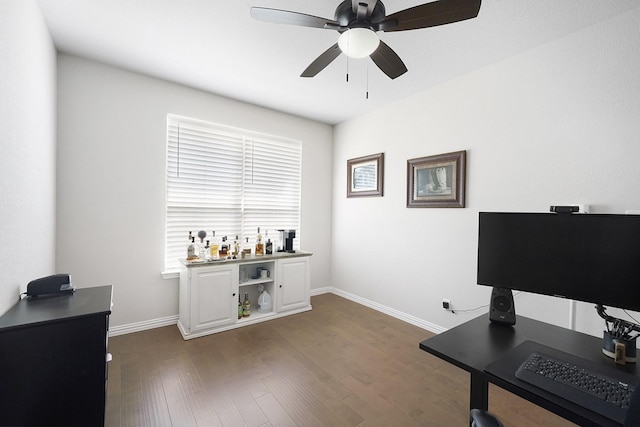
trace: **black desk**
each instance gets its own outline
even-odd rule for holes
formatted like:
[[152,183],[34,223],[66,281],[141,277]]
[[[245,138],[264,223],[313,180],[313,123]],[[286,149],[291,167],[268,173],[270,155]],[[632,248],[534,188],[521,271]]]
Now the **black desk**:
[[[502,388],[577,424],[599,426],[619,425],[584,408],[554,396],[515,378],[515,368],[510,375],[503,371],[500,376],[493,375],[485,371],[488,366],[505,356],[511,350],[525,341],[533,341],[609,367],[616,366],[613,361],[602,353],[602,339],[524,317],[518,315],[516,324],[512,327],[490,323],[487,315],[483,315],[420,343],[421,349],[471,373],[470,408],[488,409],[488,386],[490,382]],[[640,372],[636,364],[628,364],[617,369],[639,376]]]
[[108,320],[111,312],[112,286],[99,287],[78,289],[72,294],[24,298],[0,318],[0,426],[104,426],[107,372],[106,358],[107,354]]

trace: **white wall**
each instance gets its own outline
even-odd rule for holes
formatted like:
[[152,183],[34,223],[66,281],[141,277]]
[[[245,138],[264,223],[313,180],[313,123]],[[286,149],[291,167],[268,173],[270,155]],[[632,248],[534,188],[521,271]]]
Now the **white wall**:
[[26,284],[33,279],[54,273],[55,254],[54,250],[55,230],[55,93],[56,53],[38,5],[33,0],[1,0],[0,5],[0,144],[0,271],[2,275],[0,282],[0,315],[17,302],[19,293],[26,291]]
[[[634,10],[396,103],[389,107],[338,125],[334,135],[334,182],[333,195],[332,283],[341,291],[403,313],[436,329],[449,328],[488,310],[451,314],[441,309],[442,297],[451,298],[454,308],[469,310],[489,303],[490,288],[475,285],[478,211],[547,211],[551,204],[583,203],[591,205],[591,212],[622,213],[627,209],[640,209],[640,174],[637,167],[640,154],[640,6]],[[467,207],[463,209],[406,209],[406,163],[408,159],[467,149]],[[379,198],[346,199],[346,160],[379,152],[385,152],[385,197]],[[569,326],[569,301],[523,294],[516,298],[516,312],[565,326]],[[590,304],[579,304],[577,319],[578,329],[600,335],[603,325]]]
[[330,282],[329,250],[330,240],[332,135],[330,126],[253,106],[61,53],[58,59],[59,118],[58,155],[57,269],[71,272],[77,286],[114,285],[114,306],[110,324],[116,327],[178,315],[178,279],[163,279],[165,175],[166,114],[173,113],[303,141],[303,171],[301,233],[301,248],[312,252],[312,287],[326,287]]

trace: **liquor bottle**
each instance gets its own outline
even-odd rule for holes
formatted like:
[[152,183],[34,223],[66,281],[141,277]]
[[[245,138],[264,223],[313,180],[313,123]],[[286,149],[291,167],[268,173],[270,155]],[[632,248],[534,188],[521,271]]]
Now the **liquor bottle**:
[[238,319],[241,319],[243,316],[244,308],[242,303],[241,300],[240,294],[238,294]]
[[187,258],[186,256],[187,261],[191,261],[197,259],[198,255],[197,254],[197,249],[194,236],[191,236],[191,231],[190,234],[190,240],[189,244],[187,248]]
[[206,243],[204,249],[204,254],[205,254],[203,259],[208,260],[210,259],[210,241],[206,239]]
[[264,255],[264,244],[262,240],[262,236],[260,233],[260,227],[258,227],[257,231],[257,235],[255,247],[255,254],[256,256],[260,256]]
[[265,234],[266,239],[265,250],[265,254],[268,255],[274,254],[273,253],[273,243],[268,236],[268,230]]
[[224,236],[222,238],[222,242],[220,246],[219,252],[219,256],[221,259],[225,259],[228,257],[229,251],[229,246],[227,242],[227,238],[228,237]]
[[198,236],[200,240],[200,242],[198,248],[198,256],[202,262],[206,260],[207,251],[206,251],[204,238],[206,237],[206,231],[202,230],[198,232]]
[[219,256],[218,252],[219,248],[219,246],[217,238],[215,235],[215,231],[212,231],[212,236],[210,248],[210,255],[212,259],[217,259]]
[[189,259],[190,255],[189,251],[191,246],[192,246],[192,231],[189,231],[188,240],[188,242],[186,248],[186,258]]
[[248,237],[245,237],[246,241],[242,250],[242,253],[243,257],[249,255],[251,255],[251,247],[249,243]]
[[233,244],[233,248],[232,255],[234,259],[237,258],[237,257],[240,252],[240,244],[238,239],[238,235],[236,235]]
[[204,245],[200,245],[196,239],[195,241],[195,235],[193,239],[195,258],[196,260],[200,259],[200,255],[202,254],[201,247]]
[[244,300],[242,306],[243,304],[243,317],[249,317],[251,312],[251,305],[249,300],[248,293],[245,292]]

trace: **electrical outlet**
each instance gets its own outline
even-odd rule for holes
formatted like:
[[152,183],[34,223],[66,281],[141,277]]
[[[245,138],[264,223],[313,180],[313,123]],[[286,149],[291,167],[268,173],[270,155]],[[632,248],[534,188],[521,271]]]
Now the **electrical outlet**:
[[451,301],[448,299],[444,298],[442,301],[442,305],[443,309],[448,311],[451,310]]

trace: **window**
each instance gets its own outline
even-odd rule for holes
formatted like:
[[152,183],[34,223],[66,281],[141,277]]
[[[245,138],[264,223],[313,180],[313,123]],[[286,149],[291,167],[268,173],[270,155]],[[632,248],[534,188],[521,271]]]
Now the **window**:
[[219,241],[224,235],[232,241],[236,239],[254,244],[258,226],[263,236],[273,240],[277,238],[279,229],[295,229],[299,238],[302,146],[301,142],[173,115],[167,117],[167,155],[165,253],[165,272],[177,271],[179,265],[178,258],[186,258],[187,237],[190,231],[195,235],[202,229],[208,234],[205,240],[210,239],[214,231]]

